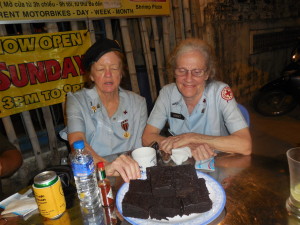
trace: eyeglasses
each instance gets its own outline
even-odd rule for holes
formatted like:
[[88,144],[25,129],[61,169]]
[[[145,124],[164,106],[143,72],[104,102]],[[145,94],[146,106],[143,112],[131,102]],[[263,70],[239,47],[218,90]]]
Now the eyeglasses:
[[176,68],[175,71],[175,75],[178,76],[186,76],[190,70],[190,73],[191,71],[192,76],[197,77],[202,77],[204,75],[207,70],[208,69],[198,69],[188,70],[184,68]]

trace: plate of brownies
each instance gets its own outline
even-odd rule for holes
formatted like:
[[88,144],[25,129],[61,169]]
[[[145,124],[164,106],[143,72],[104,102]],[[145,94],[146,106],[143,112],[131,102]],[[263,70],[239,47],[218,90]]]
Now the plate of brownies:
[[226,196],[223,188],[214,178],[204,173],[195,170],[194,165],[181,165],[177,166],[156,166],[147,168],[146,173],[142,173],[142,178],[137,180],[131,180],[130,183],[124,183],[119,190],[116,197],[116,204],[119,211],[127,221],[133,224],[143,224],[147,225],[162,224],[184,224],[188,225],[197,224],[207,224],[215,220],[223,211],[226,201]]

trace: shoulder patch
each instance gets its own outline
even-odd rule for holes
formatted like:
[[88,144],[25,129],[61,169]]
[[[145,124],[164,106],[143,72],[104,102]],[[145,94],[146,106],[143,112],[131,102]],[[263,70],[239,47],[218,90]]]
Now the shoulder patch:
[[226,86],[228,87],[224,87],[221,92],[221,97],[228,102],[228,101],[232,100],[234,96],[233,97],[233,93],[231,89],[229,88],[231,87]]

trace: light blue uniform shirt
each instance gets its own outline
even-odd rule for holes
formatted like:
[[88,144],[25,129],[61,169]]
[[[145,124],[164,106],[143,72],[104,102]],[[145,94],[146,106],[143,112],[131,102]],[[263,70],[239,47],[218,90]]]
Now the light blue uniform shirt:
[[176,135],[193,132],[207,135],[220,136],[226,136],[235,132],[248,126],[241,112],[240,111],[234,98],[232,92],[227,84],[217,81],[213,81],[206,85],[204,92],[201,98],[191,114],[189,114],[187,107],[181,94],[178,90],[176,84],[174,83],[167,85],[161,89],[159,96],[151,113],[147,122],[149,124],[159,129],[163,129],[167,120],[169,122],[170,130]]
[[[67,98],[66,112],[67,112],[67,133],[80,132],[84,132],[87,141],[95,151],[98,154],[103,157],[109,155],[123,152],[141,147],[142,143],[141,137],[147,120],[147,108],[145,99],[133,92],[119,88],[119,94],[120,98],[118,110],[110,119],[99,97],[95,87],[92,89],[86,89],[86,88],[74,93],[68,93]],[[66,138],[66,134],[62,131],[61,134],[62,138]],[[125,135],[130,133],[130,138]]]

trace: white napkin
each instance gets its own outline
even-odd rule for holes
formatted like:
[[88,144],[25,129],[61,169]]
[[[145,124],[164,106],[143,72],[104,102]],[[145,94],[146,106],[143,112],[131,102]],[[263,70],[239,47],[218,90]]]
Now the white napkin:
[[18,215],[25,216],[30,213],[37,209],[38,207],[34,197],[32,194],[32,189],[30,188],[26,193],[22,194],[16,193],[13,195],[0,202],[0,207],[5,209],[4,210],[1,214],[2,215],[6,214],[11,213]]
[[191,151],[189,147],[181,147],[183,148],[172,149],[172,153],[171,158],[176,164],[176,165],[180,165],[189,158],[192,157]]

